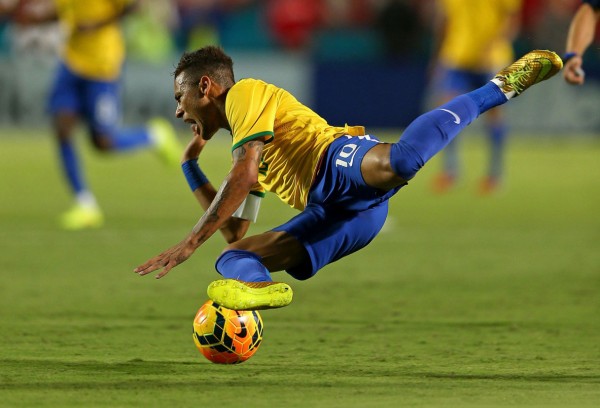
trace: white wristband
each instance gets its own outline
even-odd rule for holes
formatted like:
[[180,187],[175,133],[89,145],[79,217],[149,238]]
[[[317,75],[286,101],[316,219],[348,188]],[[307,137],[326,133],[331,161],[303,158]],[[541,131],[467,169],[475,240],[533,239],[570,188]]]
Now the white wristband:
[[232,215],[232,217],[240,218],[254,222],[256,221],[260,206],[261,198],[255,195],[249,194],[236,211]]

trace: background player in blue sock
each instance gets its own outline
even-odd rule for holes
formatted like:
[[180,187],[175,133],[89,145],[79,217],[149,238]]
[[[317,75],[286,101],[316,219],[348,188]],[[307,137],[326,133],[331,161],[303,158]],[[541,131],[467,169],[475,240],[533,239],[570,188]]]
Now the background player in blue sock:
[[119,24],[120,20],[134,9],[136,0],[117,1],[99,0],[88,2],[77,0],[55,0],[56,9],[49,9],[46,15],[31,14],[29,23],[34,24],[59,18],[65,29],[66,36],[61,58],[50,94],[48,110],[52,116],[55,135],[57,139],[60,163],[67,183],[75,198],[75,204],[60,217],[60,226],[70,230],[98,227],[103,224],[103,215],[85,180],[73,136],[74,129],[80,119],[84,122],[95,148],[104,152],[152,148],[168,163],[178,165],[180,152],[173,128],[165,119],[155,119],[143,126],[124,128],[119,126],[121,108],[119,79],[125,55],[124,42]]
[[[457,97],[413,121],[397,143],[382,143],[358,126],[333,127],[283,89],[256,79],[234,80],[232,60],[219,47],[208,47],[183,55],[174,73],[175,81],[176,116],[192,126],[194,134],[184,154],[182,168],[193,193],[206,211],[191,231],[181,242],[134,269],[141,276],[162,269],[155,277],[160,278],[192,255],[196,249],[219,229],[229,243],[216,262],[216,269],[224,277],[208,285],[208,295],[213,301],[233,310],[261,309],[285,306],[292,301],[292,288],[285,283],[271,281],[271,272],[284,271],[300,281],[312,277],[323,267],[366,246],[381,230],[388,212],[388,200],[412,179],[421,167],[482,113],[509,100],[529,87],[554,75],[562,68],[562,61],[554,52],[534,50],[497,74],[495,78],[479,89]],[[233,165],[217,192],[199,168],[198,159],[204,146],[221,127],[231,132]],[[268,232],[243,238],[251,220],[256,218],[259,199],[267,191],[272,192],[301,213]],[[357,91],[368,85],[357,81]]]
[[[435,70],[432,82],[432,89],[438,104],[446,102],[454,97],[484,85],[497,70],[514,60],[512,42],[518,32],[520,16],[521,0],[501,0],[491,1],[469,0],[438,0],[435,8],[438,13],[436,32],[438,46],[434,56]],[[484,119],[484,131],[487,135],[489,149],[486,173],[479,184],[479,193],[484,194],[492,193],[502,184],[504,161],[505,143],[508,133],[508,128],[503,109],[498,108],[489,110]],[[452,188],[460,177],[462,171],[459,158],[459,140],[450,144],[444,151],[442,156],[443,166],[442,172],[434,179],[434,190],[443,193]]]

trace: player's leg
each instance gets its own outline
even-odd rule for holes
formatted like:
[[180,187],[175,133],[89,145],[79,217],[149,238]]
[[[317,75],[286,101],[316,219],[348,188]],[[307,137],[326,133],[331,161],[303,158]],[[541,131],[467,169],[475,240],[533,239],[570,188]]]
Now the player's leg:
[[[303,245],[294,237],[284,231],[269,231],[260,234],[248,237],[228,245],[216,262],[216,268],[219,273],[228,278],[240,279],[249,282],[272,281],[270,272],[286,270],[307,261],[307,252]],[[242,263],[246,264],[241,267]]]
[[69,229],[76,229],[97,227],[102,224],[102,215],[97,205],[95,198],[87,187],[80,161],[74,142],[73,131],[82,108],[81,91],[81,84],[78,77],[69,71],[64,65],[59,65],[50,94],[48,109],[52,117],[54,133],[57,142],[60,162],[66,182],[75,197],[75,203],[71,208],[60,216],[59,222],[62,228]]
[[283,231],[270,231],[257,235],[248,237],[229,245],[223,252],[216,262],[216,270],[225,278],[214,281],[210,284],[207,291],[210,298],[214,301],[228,308],[239,310],[254,310],[283,307],[291,302],[294,293],[288,284],[280,282],[273,282],[270,272],[284,270],[303,263],[307,261],[307,252],[297,239]]
[[77,230],[91,228],[97,228],[103,225],[103,215],[98,205],[94,195],[87,186],[79,158],[72,136],[72,130],[77,118],[69,112],[63,112],[56,115],[54,119],[55,127],[59,142],[59,148],[61,163],[68,184],[75,197],[75,203],[68,210],[61,214],[59,221],[60,226],[64,229],[69,230]]
[[116,151],[123,152],[148,147],[152,145],[152,140],[149,132],[147,128],[140,126],[125,128],[120,127],[121,115],[121,103],[119,93],[120,91],[118,81],[105,82],[107,81],[88,81],[86,91],[86,117],[94,146],[101,151]]
[[[473,86],[471,82],[471,73],[468,71],[455,69],[442,65],[436,70],[433,82],[433,86],[435,93],[440,95],[437,98],[439,105],[443,105],[454,98],[479,86]],[[434,178],[433,185],[434,192],[442,193],[446,192],[454,186],[459,176],[460,171],[459,154],[459,140],[455,138],[444,148],[442,159],[442,171]]]
[[480,193],[485,195],[493,193],[501,186],[504,172],[504,161],[505,145],[508,134],[508,127],[505,120],[502,108],[498,107],[489,111],[486,116],[486,126],[489,142],[489,156],[487,173],[481,181],[479,188]]
[[459,133],[482,113],[489,108],[505,103],[507,99],[498,86],[490,82],[485,86],[468,94],[459,96],[436,109],[419,116],[405,130],[400,140],[396,143],[377,146],[370,150],[365,157],[361,165],[361,169],[364,180],[368,185],[384,190],[389,190],[397,186],[404,184],[414,177],[418,170],[429,160],[455,138]]
[[179,166],[181,150],[173,128],[167,120],[157,118],[150,121],[147,125],[126,127],[120,126],[121,116],[121,103],[119,95],[120,90],[118,81],[87,81],[85,101],[85,112],[94,146],[101,151],[112,151],[123,152],[149,148],[153,148],[167,164]]
[[119,125],[121,118],[121,105],[119,95],[119,87],[118,82],[96,81],[86,81],[85,94],[85,115],[94,146],[101,151],[126,151],[146,147],[151,145],[152,141],[148,130],[143,127],[120,128]]
[[272,282],[270,272],[285,270],[296,279],[303,280],[313,277],[320,268],[366,246],[377,234],[384,224],[388,209],[387,200],[365,211],[351,212],[335,208],[327,209],[318,205],[310,205],[301,213],[283,225],[263,234],[243,239],[229,246],[223,253],[217,262],[217,270],[225,278],[211,283],[208,289],[209,297],[216,302],[232,309],[262,309],[286,306],[292,299],[292,291],[288,284]]
[[[423,165],[458,135],[462,130],[482,113],[505,102],[511,98],[517,96],[531,86],[553,76],[562,68],[562,61],[559,56],[550,51],[532,51],[498,73],[494,79],[479,89],[457,97],[436,109],[420,116],[408,126],[398,143],[379,146],[371,149],[363,161],[361,169],[365,182],[370,186],[385,190],[389,190],[410,180]],[[389,154],[389,159],[384,156]]]

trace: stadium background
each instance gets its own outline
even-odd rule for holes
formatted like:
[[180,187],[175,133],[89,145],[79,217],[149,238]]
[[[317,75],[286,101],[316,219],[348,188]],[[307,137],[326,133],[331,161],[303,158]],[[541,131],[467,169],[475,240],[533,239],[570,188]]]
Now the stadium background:
[[[181,52],[212,43],[220,43],[234,58],[237,78],[257,76],[286,88],[334,124],[349,122],[366,125],[370,131],[382,128],[402,128],[429,106],[427,78],[432,36],[433,1],[399,0],[184,0],[176,1],[142,0],[140,12],[126,20],[125,29],[129,51],[124,78],[124,121],[138,122],[154,115],[173,115],[170,74]],[[57,27],[51,24],[41,28],[25,28],[4,20],[0,29],[0,126],[37,126],[45,124],[44,101],[54,62],[54,54],[60,40]],[[588,82],[584,88],[568,87],[563,81],[555,81],[532,91],[527,103],[515,102],[508,107],[520,113],[509,115],[512,129],[544,134],[561,134],[565,131],[599,133],[600,117],[595,115],[600,87],[600,50],[592,46],[586,55],[585,65]],[[523,4],[522,27],[514,46],[518,56],[533,48],[552,49],[562,54],[569,22],[579,0],[525,0]],[[355,91],[359,78],[362,86],[359,98]],[[34,0],[43,5],[46,0]]]

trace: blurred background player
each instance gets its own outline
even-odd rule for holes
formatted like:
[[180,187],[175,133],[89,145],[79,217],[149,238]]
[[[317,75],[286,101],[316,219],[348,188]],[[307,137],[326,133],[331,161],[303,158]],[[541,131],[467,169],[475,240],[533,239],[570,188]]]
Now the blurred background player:
[[[521,6],[521,0],[498,0],[492,1],[470,0],[438,0],[437,5],[438,17],[436,23],[436,50],[434,56],[435,71],[432,83],[437,104],[444,103],[456,96],[483,86],[491,75],[514,59],[512,42],[518,31]],[[487,174],[480,184],[480,192],[485,195],[494,192],[499,186],[502,180],[504,147],[508,129],[504,120],[501,107],[497,107],[486,113],[485,122],[487,132],[489,136],[490,153]],[[445,150],[443,154],[443,170],[434,181],[434,187],[437,192],[444,192],[454,186],[460,173],[456,139]]]
[[75,147],[73,134],[78,121],[83,121],[87,127],[94,147],[102,152],[127,151],[144,148],[152,148],[168,163],[178,166],[180,151],[174,131],[169,122],[163,119],[153,119],[147,125],[127,128],[120,127],[120,78],[125,57],[125,47],[120,25],[121,19],[133,11],[137,2],[133,0],[55,0],[54,5],[41,14],[38,8],[27,8],[31,1],[19,1],[17,17],[21,24],[38,24],[58,19],[64,31],[64,45],[49,97],[48,108],[53,120],[54,131],[58,144],[60,161],[67,183],[74,195],[75,203],[70,209],[61,215],[59,221],[62,228],[72,230],[100,227],[103,223],[103,216],[95,197],[87,186],[80,163],[80,158]]
[[563,75],[565,79],[569,84],[580,85],[584,83],[585,79],[585,75],[582,67],[583,63],[583,55],[594,39],[597,24],[600,19],[600,0],[582,0],[582,3],[577,10],[572,20],[570,25],[566,43],[566,52],[563,58],[565,64]]

